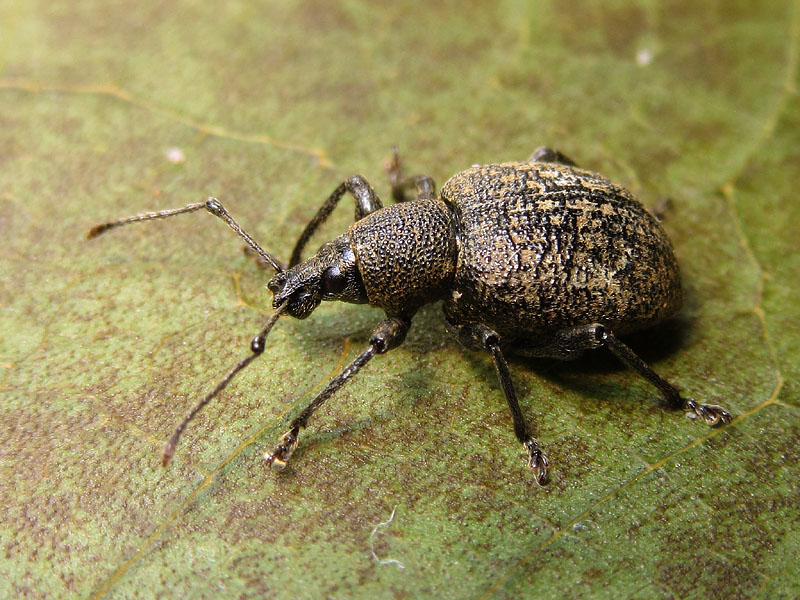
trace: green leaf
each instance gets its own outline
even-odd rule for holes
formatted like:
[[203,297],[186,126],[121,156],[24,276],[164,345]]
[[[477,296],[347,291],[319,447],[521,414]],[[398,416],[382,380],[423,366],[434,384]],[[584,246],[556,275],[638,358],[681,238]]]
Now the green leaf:
[[[10,0],[0,6],[0,332],[0,597],[115,598],[422,598],[787,598],[800,596],[798,481],[800,370],[800,244],[799,1],[667,1],[440,3],[301,2],[213,3],[30,2]],[[470,164],[524,159],[539,145],[555,145],[578,162],[627,186],[651,206],[672,199],[665,221],[683,268],[686,300],[682,318],[632,342],[655,369],[698,400],[726,405],[736,417],[729,427],[711,430],[653,405],[654,389],[603,355],[574,363],[516,362],[510,368],[524,408],[552,462],[552,484],[540,489],[528,470],[488,356],[462,351],[444,330],[439,306],[422,309],[404,346],[373,361],[322,409],[304,432],[290,470],[275,476],[261,459],[302,405],[363,348],[382,312],[366,307],[326,304],[305,321],[281,320],[269,338],[267,351],[191,423],[168,470],[159,465],[162,445],[185,413],[241,358],[270,308],[267,279],[226,227],[203,212],[125,228],[87,242],[89,227],[117,217],[217,197],[256,239],[283,259],[319,204],[347,175],[362,172],[388,200],[384,168],[396,143],[410,169],[431,174],[440,183]],[[317,242],[345,231],[353,215],[351,205],[335,212]]]

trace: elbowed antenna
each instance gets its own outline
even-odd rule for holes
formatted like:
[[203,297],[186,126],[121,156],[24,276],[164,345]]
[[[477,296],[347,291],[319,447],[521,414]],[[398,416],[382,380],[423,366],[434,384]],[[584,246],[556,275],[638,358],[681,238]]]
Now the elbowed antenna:
[[225,221],[237,235],[243,239],[251,249],[277,272],[281,272],[286,269],[285,265],[275,257],[261,248],[255,240],[241,228],[217,199],[209,197],[207,201],[190,204],[182,208],[165,210],[140,214],[97,225],[91,228],[87,235],[87,239],[92,239],[112,229],[129,224],[151,220],[162,219],[185,213],[193,212],[204,209]]
[[[180,214],[193,212],[204,209],[225,221],[236,234],[266,263],[279,273],[285,271],[286,267],[281,261],[261,248],[259,244],[241,228],[217,199],[209,198],[204,202],[193,203],[184,207],[140,214],[112,221],[92,227],[87,234],[87,239],[92,239],[112,229],[133,223],[166,218]],[[162,457],[162,465],[166,466],[174,454],[181,435],[188,424],[200,410],[226,388],[235,376],[264,351],[266,339],[270,331],[287,306],[288,301],[283,301],[268,319],[263,329],[251,342],[252,354],[241,361],[218,383],[216,387],[195,406],[177,428],[165,446]]]
[[222,379],[212,391],[208,394],[190,411],[171,436],[164,448],[162,456],[162,466],[166,467],[174,454],[181,435],[188,424],[200,410],[221,392],[239,372],[249,365],[252,361],[264,352],[266,338],[270,331],[287,306],[288,301],[283,301],[270,316],[263,330],[252,340],[251,345],[252,354],[241,361]]

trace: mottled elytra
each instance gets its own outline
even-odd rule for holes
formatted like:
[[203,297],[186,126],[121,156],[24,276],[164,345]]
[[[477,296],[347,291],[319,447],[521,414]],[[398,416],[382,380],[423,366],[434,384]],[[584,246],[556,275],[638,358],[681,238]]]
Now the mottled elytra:
[[[447,329],[465,346],[490,352],[511,412],[514,431],[540,484],[546,483],[549,463],[519,406],[505,355],[573,359],[587,350],[605,348],[656,387],[670,408],[681,409],[714,425],[730,422],[730,414],[723,408],[682,397],[677,388],[656,373],[617,336],[649,327],[676,313],[681,305],[680,275],[672,247],[659,222],[627,191],[598,174],[582,169],[556,150],[539,148],[528,161],[475,166],[450,178],[437,196],[433,180],[425,174],[404,178],[397,152],[388,167],[395,204],[385,207],[363,176],[354,176],[339,185],[323,204],[296,242],[288,266],[260,247],[214,198],[177,209],[142,214],[93,227],[89,239],[115,227],[204,209],[224,220],[275,273],[268,285],[275,310],[251,345],[251,353],[228,373],[181,422],[163,450],[163,465],[167,465],[188,422],[230,383],[234,376],[264,351],[266,336],[283,313],[304,320],[324,299],[369,304],[383,309],[387,317],[376,326],[364,351],[338,375],[296,416],[277,444],[264,458],[275,469],[284,469],[297,445],[299,433],[315,411],[377,354],[382,354],[403,343],[415,312],[424,304],[442,300]],[[346,233],[324,244],[312,258],[301,260],[306,243],[347,193],[355,199],[355,220]]]

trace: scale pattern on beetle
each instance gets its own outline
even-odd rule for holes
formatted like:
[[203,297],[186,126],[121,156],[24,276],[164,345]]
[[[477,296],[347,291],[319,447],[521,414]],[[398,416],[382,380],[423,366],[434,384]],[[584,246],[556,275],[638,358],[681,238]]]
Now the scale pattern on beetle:
[[670,242],[657,220],[627,191],[595,173],[556,163],[508,163],[471,168],[452,177],[442,188],[442,197],[458,210],[460,242],[456,276],[444,308],[450,322],[483,322],[504,337],[504,346],[545,344],[557,329],[599,321],[620,334],[643,328],[677,312],[681,303],[680,275]]

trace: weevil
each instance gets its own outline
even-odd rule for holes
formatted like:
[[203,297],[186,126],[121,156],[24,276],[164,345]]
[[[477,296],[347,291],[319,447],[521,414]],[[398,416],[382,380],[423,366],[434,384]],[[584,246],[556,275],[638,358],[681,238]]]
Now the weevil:
[[[675,314],[681,306],[681,276],[671,244],[661,225],[630,192],[598,174],[579,167],[559,151],[541,147],[527,161],[474,166],[449,178],[437,195],[434,180],[427,175],[405,176],[396,150],[388,168],[394,203],[385,207],[365,178],[353,175],[334,190],[302,232],[286,265],[256,243],[214,197],[182,208],[141,214],[95,226],[88,234],[89,239],[123,225],[205,210],[225,221],[274,274],[268,283],[274,311],[251,344],[251,353],[237,365],[187,414],[165,446],[162,461],[166,467],[188,422],[264,349],[267,335],[281,314],[305,320],[323,300],[373,305],[384,310],[386,318],[377,324],[364,351],[346,367],[293,419],[275,447],[263,455],[273,469],[284,469],[298,444],[299,434],[316,410],[376,355],[401,345],[420,306],[442,300],[447,330],[464,346],[489,352],[509,407],[515,434],[540,485],[547,483],[549,461],[520,408],[505,355],[572,359],[589,350],[604,348],[658,389],[668,408],[681,409],[713,426],[730,422],[730,413],[721,406],[701,403],[682,396],[677,388],[659,375],[618,337],[654,325]],[[313,257],[301,259],[307,242],[347,194],[355,199],[355,220],[347,232],[322,245]]]

